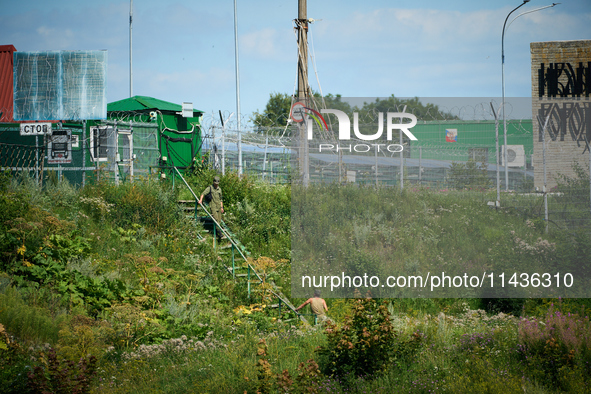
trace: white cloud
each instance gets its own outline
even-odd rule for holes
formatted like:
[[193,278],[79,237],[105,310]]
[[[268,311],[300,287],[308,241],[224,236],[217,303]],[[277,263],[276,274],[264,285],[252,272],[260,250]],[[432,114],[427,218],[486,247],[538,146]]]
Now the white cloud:
[[[206,70],[193,69],[182,71],[160,71],[156,72],[146,69],[135,69],[133,76],[133,94],[150,96],[167,101],[178,103],[185,101],[193,102],[195,108],[202,109],[211,102],[216,102],[220,96],[233,88],[234,80],[233,70],[212,67]],[[119,78],[119,84],[112,84],[116,90],[109,94],[109,101],[115,101],[129,96],[129,78]],[[126,72],[122,68],[118,72]]]
[[[394,93],[398,96],[471,95],[494,95],[501,91],[501,32],[504,19],[514,6],[505,2],[500,3],[416,1],[396,2],[380,1],[358,2],[333,0],[309,3],[309,16],[322,20],[310,25],[309,39],[323,92],[353,96],[382,96]],[[134,92],[174,102],[193,101],[197,109],[232,108],[235,104],[233,8],[231,3],[142,0],[134,3],[133,48]],[[109,53],[108,100],[113,102],[129,95],[129,1],[107,0],[95,4],[71,0],[25,0],[11,4],[10,13],[0,16],[0,37],[20,51],[107,49]],[[292,19],[297,15],[297,7],[280,2],[254,1],[246,5],[239,1],[238,12],[242,111],[264,108],[270,92],[293,92],[296,77],[297,45]],[[505,37],[507,94],[529,95],[531,87],[529,42],[589,38],[591,22],[588,0],[570,0],[559,6],[522,16],[511,25]],[[310,62],[310,83],[318,90],[313,66]],[[514,14],[536,8],[531,2]],[[402,3],[406,9],[391,7]]]
[[264,29],[243,34],[240,36],[239,49],[241,54],[250,57],[266,59],[282,60],[296,50],[295,36],[289,44],[289,38],[285,32],[280,33],[276,30],[272,28]]

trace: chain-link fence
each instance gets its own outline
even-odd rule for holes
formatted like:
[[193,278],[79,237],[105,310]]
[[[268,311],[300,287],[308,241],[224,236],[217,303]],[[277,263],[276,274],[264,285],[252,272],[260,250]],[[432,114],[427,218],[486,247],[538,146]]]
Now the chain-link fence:
[[[411,129],[418,140],[411,140],[399,130],[393,130],[390,142],[382,145],[359,137],[354,133],[346,143],[334,138],[338,133],[337,122],[331,115],[325,116],[333,133],[325,133],[322,139],[308,140],[307,172],[310,182],[352,182],[357,184],[408,189],[420,187],[441,191],[460,190],[480,195],[484,203],[510,208],[542,218],[550,226],[569,228],[591,226],[591,198],[589,170],[591,159],[588,146],[580,142],[571,149],[557,149],[560,139],[543,130],[539,120],[507,118],[507,150],[505,146],[501,119],[491,119],[491,111],[487,114],[484,104],[470,107],[458,107],[437,119],[421,120]],[[153,167],[158,167],[162,158],[158,148],[158,127],[126,112],[115,119],[102,122],[88,133],[72,127],[72,145],[69,163],[51,164],[42,159],[49,154],[43,137],[22,137],[19,144],[4,138],[8,133],[17,134],[19,129],[3,129],[0,141],[0,165],[4,171],[28,171],[32,175],[52,171],[76,184],[83,184],[87,176],[103,175],[116,180],[130,179],[134,175],[148,174]],[[205,115],[202,120],[202,143],[200,151],[213,167],[221,172],[234,171],[258,177],[272,183],[302,182],[301,130],[291,122],[282,125],[261,127],[255,124],[246,116],[242,117],[240,128],[236,119],[229,113],[219,115]],[[375,133],[377,113],[358,118],[359,133],[366,136]],[[562,164],[561,169],[544,162],[545,145],[539,143],[544,135],[555,145],[548,153],[556,161],[557,156]],[[548,183],[541,183],[533,174],[548,173]],[[558,121],[550,119],[547,129],[552,131],[552,122]],[[174,159],[174,151],[168,155]],[[534,150],[534,141],[539,144]]]
[[[506,188],[504,178],[505,166],[496,164],[494,140],[495,124],[489,121],[451,121],[431,122],[417,125],[413,130],[420,141],[402,141],[403,150],[383,146],[377,149],[366,141],[353,139],[345,146],[336,147],[334,143],[310,142],[310,179],[315,182],[351,182],[393,187],[420,186],[441,189],[486,189],[496,186],[497,169],[500,173],[499,183],[502,190],[508,189],[523,192],[533,192],[533,154],[532,143],[524,142],[533,140],[530,120],[511,120],[508,125],[514,145],[509,145],[510,164],[507,168],[509,184]],[[297,146],[299,137],[277,134],[278,128],[267,129],[269,134],[258,133],[252,126],[243,127],[239,133],[233,124],[223,128],[219,125],[205,126],[204,151],[209,153],[210,164],[219,170],[238,171],[240,166],[238,159],[240,149],[242,158],[242,172],[268,179],[272,182],[281,182],[298,178]],[[445,132],[451,130],[461,133],[464,128],[470,136],[470,142],[461,145],[445,142]],[[503,160],[501,153],[499,159]]]
[[[100,122],[85,128],[83,123],[54,125],[51,135],[19,136],[19,125],[0,127],[0,168],[4,171],[9,171],[15,175],[26,172],[41,183],[49,176],[64,179],[74,185],[82,185],[94,179],[106,178],[116,182],[130,180],[135,176],[144,176],[149,174],[152,167],[158,167],[160,156],[158,145],[158,128],[152,124],[124,122],[114,120]],[[61,140],[56,142],[58,134]]]
[[[418,140],[411,140],[399,130],[394,131],[389,144],[376,144],[360,138],[352,138],[344,143],[335,137],[307,140],[307,173],[311,183],[352,182],[357,184],[408,189],[422,187],[441,192],[456,190],[481,196],[483,203],[515,210],[545,220],[548,225],[566,228],[591,226],[591,196],[589,182],[589,151],[582,145],[568,172],[554,169],[551,188],[534,182],[534,168],[544,169],[543,152],[534,153],[534,123],[531,119],[506,117],[507,132],[506,147],[503,131],[503,120],[499,117],[497,104],[484,103],[467,107],[456,107],[443,118],[429,120],[419,119],[412,132]],[[205,115],[204,120],[204,150],[208,152],[211,165],[220,171],[236,171],[263,178],[271,182],[302,182],[301,131],[292,122],[270,127],[257,126],[244,117],[239,131],[236,120],[222,123],[219,116]],[[364,136],[375,132],[375,124],[366,118],[358,120],[357,127]],[[333,136],[338,134],[337,122],[327,115],[327,123],[332,123]],[[566,150],[563,154],[565,161],[574,158],[573,153]],[[510,114],[524,114],[516,109]]]

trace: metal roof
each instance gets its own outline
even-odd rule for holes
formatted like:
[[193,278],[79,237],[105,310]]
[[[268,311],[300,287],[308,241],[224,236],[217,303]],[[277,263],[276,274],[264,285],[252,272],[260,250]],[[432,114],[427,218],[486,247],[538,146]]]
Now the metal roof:
[[[113,102],[107,104],[107,112],[126,111],[142,111],[155,110],[176,112],[180,112],[182,109],[181,105],[161,100],[146,96],[133,96],[133,97]],[[193,112],[197,117],[204,112],[194,108]]]

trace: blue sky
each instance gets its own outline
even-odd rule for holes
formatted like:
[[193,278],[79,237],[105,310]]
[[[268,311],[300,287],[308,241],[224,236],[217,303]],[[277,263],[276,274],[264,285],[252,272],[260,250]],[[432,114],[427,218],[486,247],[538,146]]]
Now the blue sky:
[[[346,97],[384,97],[393,94],[399,97],[501,97],[501,32],[506,15],[522,2],[501,0],[489,1],[432,0],[398,1],[372,0],[360,1],[308,0],[308,17],[316,20],[310,27],[309,43],[311,47],[310,80],[313,89]],[[135,0],[133,6],[133,94],[150,96],[177,103],[188,101],[207,113],[236,110],[234,34],[234,4],[233,0],[203,1]],[[1,0],[2,4],[0,16],[0,45],[11,44],[21,51],[70,50],[108,50],[108,103],[129,97],[129,1],[107,0],[92,1],[54,0]],[[237,0],[238,20],[241,112],[245,116],[264,107],[271,92],[293,93],[295,88],[297,51],[293,20],[297,17],[297,1]],[[507,97],[527,97],[531,95],[530,42],[542,41],[591,39],[591,0],[563,0],[559,6],[520,16],[505,33],[505,76]],[[513,14],[509,21],[519,13],[552,4],[548,1],[532,0]]]

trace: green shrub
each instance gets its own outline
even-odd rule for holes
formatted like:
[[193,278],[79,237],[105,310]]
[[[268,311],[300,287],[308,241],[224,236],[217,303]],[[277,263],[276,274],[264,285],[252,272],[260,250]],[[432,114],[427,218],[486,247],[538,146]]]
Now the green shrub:
[[112,344],[109,340],[113,338],[114,331],[106,321],[97,321],[82,315],[75,315],[68,322],[61,325],[61,329],[59,333],[58,350],[58,354],[66,360],[75,362],[90,355],[100,356],[107,347]]
[[326,328],[327,344],[319,350],[321,368],[324,373],[333,376],[346,376],[351,374],[355,376],[372,375],[385,370],[390,364],[395,355],[396,344],[395,340],[397,336],[392,326],[386,304],[370,298],[356,299],[350,315],[346,316],[342,325],[340,326],[328,321]]
[[451,186],[456,189],[485,190],[492,184],[488,178],[487,164],[483,163],[480,164],[471,159],[464,163],[460,162],[452,162],[452,163],[449,173],[449,182]]

